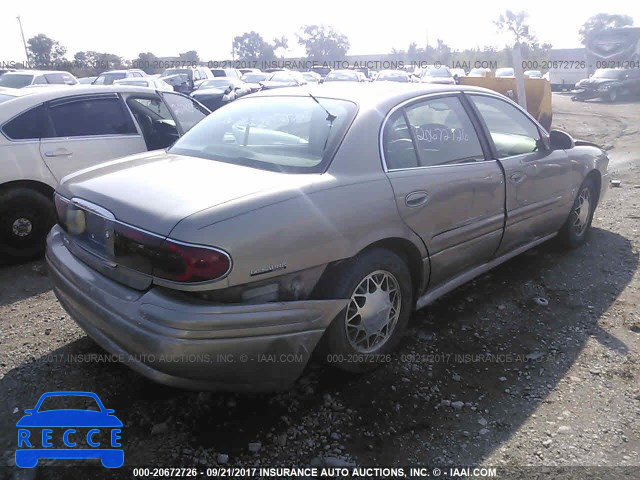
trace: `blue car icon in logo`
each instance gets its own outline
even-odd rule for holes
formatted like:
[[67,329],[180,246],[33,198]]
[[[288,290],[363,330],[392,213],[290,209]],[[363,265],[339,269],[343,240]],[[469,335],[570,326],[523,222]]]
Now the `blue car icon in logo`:
[[[15,453],[15,464],[21,468],[34,468],[40,459],[100,459],[103,466],[109,468],[120,468],[124,462],[124,452],[120,444],[122,422],[113,414],[114,410],[106,409],[97,395],[91,392],[73,391],[58,391],[43,394],[33,409],[25,409],[25,415],[17,422],[18,432],[18,446]],[[92,409],[67,408],[67,404],[79,404],[92,406]],[[53,405],[66,404],[64,408],[49,408]]]

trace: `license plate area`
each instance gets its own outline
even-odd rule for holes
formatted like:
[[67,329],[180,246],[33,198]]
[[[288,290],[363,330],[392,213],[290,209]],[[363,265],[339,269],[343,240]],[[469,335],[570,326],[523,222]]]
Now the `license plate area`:
[[66,225],[68,234],[78,246],[103,259],[111,262],[115,259],[114,248],[114,233],[115,217],[108,211],[99,207],[91,205],[86,202],[76,199],[72,199],[72,202],[67,211]]

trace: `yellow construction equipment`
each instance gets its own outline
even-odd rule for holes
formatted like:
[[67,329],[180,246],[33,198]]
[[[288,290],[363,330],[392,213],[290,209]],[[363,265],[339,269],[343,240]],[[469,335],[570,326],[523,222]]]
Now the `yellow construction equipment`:
[[[550,84],[547,80],[538,78],[524,78],[525,87],[527,110],[545,129],[549,130],[552,122],[552,100]],[[459,82],[464,85],[470,85],[482,87],[498,92],[518,102],[516,84],[516,79],[512,77],[503,77],[488,76],[484,77],[460,77]]]

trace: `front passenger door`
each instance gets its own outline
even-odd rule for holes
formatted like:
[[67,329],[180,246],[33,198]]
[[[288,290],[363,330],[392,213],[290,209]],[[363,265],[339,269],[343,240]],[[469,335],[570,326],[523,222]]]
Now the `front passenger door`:
[[551,150],[547,145],[540,129],[524,112],[506,100],[493,95],[475,94],[466,94],[477,110],[488,132],[492,145],[492,153],[504,169],[506,181],[506,220],[504,237],[497,253],[498,256],[520,246],[558,231],[566,219],[576,192],[571,189],[572,182],[571,167],[567,154],[564,150]]

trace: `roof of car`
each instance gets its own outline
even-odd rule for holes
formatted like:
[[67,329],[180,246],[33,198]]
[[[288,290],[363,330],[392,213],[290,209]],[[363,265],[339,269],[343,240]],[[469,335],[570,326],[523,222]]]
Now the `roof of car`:
[[307,96],[311,93],[318,98],[328,98],[351,101],[361,106],[371,106],[391,104],[396,104],[425,94],[458,92],[462,91],[490,93],[499,96],[496,92],[485,88],[472,86],[417,83],[377,82],[368,83],[352,82],[329,82],[325,84],[302,87],[290,87],[260,91],[241,99],[265,96]]
[[36,75],[56,73],[65,73],[71,75],[69,72],[61,70],[60,71],[56,70],[37,70],[27,69],[23,69],[21,70],[17,70],[5,72],[4,76],[5,75],[26,74]]
[[[128,92],[149,93],[155,92],[155,89],[138,86],[120,85],[98,86],[92,85],[80,84],[75,86],[61,85],[51,85],[41,89],[33,89],[12,99],[0,104],[0,122],[7,120],[29,108],[48,101],[61,98],[92,94]],[[8,94],[14,95],[14,92]]]

